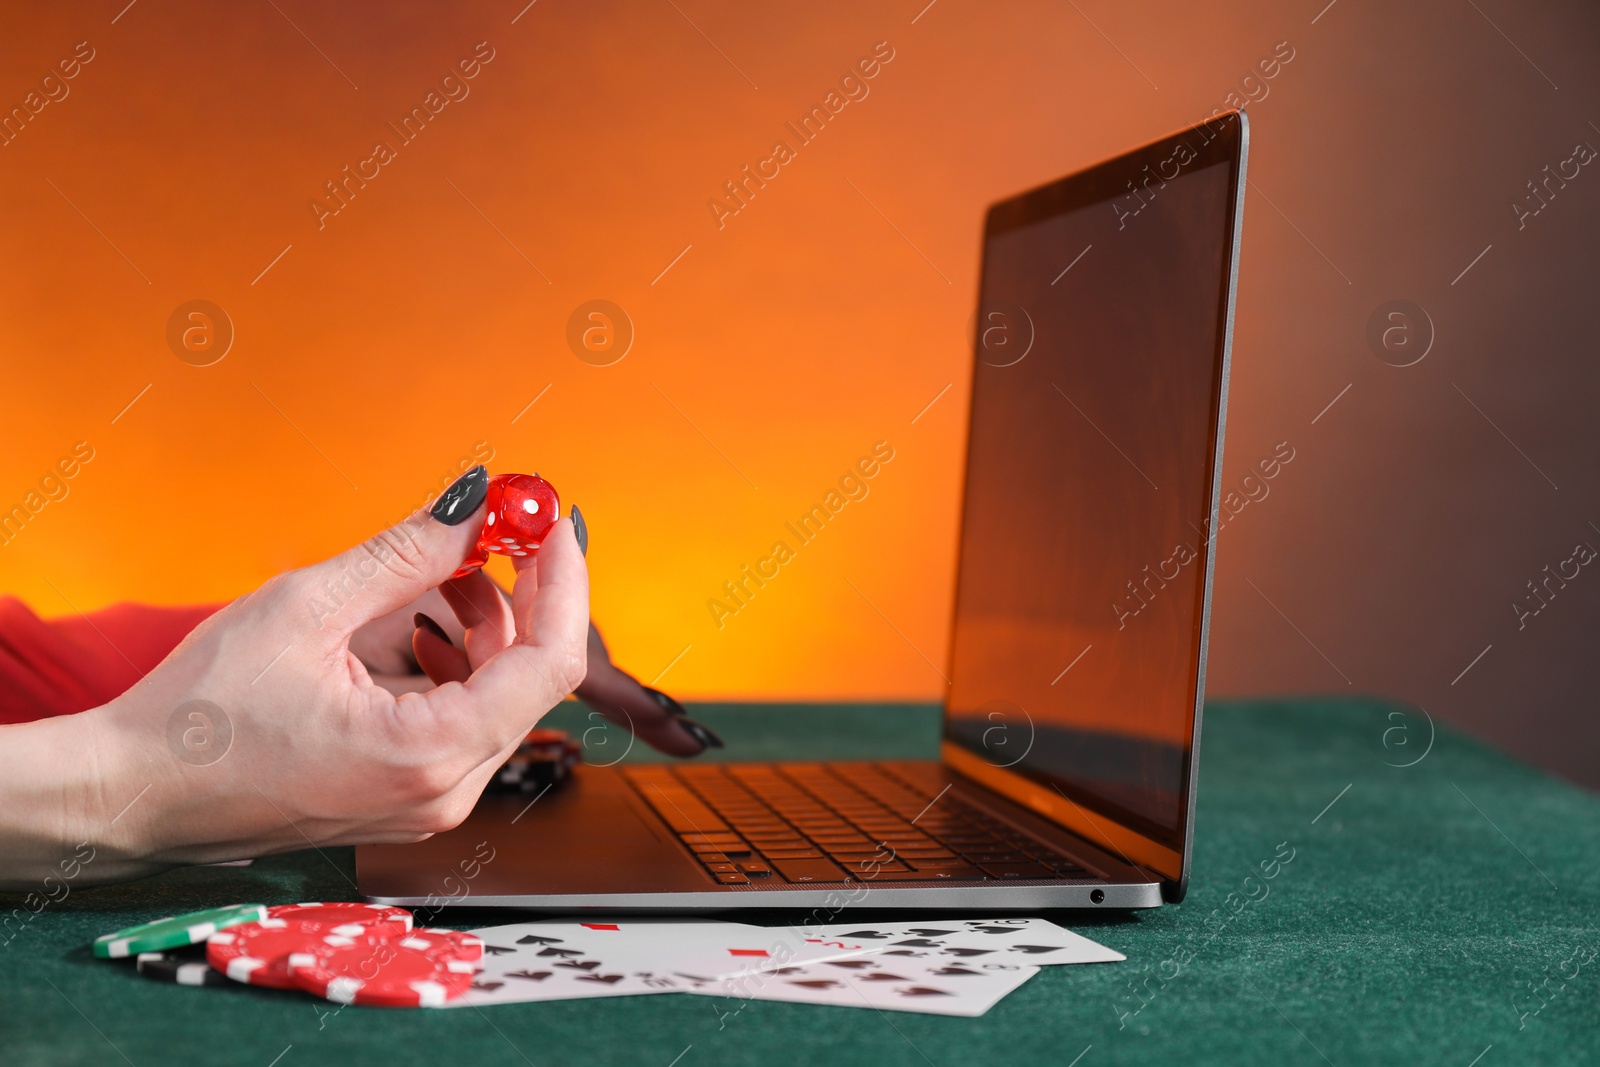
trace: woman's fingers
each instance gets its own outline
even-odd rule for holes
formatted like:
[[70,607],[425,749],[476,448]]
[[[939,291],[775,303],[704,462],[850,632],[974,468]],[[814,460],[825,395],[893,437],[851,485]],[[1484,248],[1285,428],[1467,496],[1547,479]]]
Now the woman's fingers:
[[[453,681],[462,683],[470,676],[472,669],[467,652],[451,643],[447,634],[435,620],[423,613],[416,613],[415,618],[416,628],[412,637],[413,654],[429,681],[435,686]],[[408,691],[419,691],[428,687],[419,686]]]
[[464,685],[476,711],[497,729],[496,737],[508,737],[517,730],[526,730],[553,705],[575,689],[584,679],[588,622],[588,577],[583,555],[577,543],[570,520],[562,518],[545,538],[536,556],[517,560],[517,578],[513,591],[512,613],[517,624],[514,643],[477,669]]
[[435,688],[436,684],[425,672],[401,675],[385,674],[373,674],[370,679],[374,685],[397,697],[407,693],[420,693]]
[[468,660],[474,670],[511,645],[516,633],[512,611],[497,585],[480,568],[461,578],[448,581],[440,587],[440,591],[456,617],[465,628],[464,645]]
[[397,689],[390,676],[401,678],[411,677],[425,682],[425,676],[419,673],[412,647],[412,634],[416,627],[414,616],[419,612],[426,614],[444,629],[451,643],[459,646],[463,644],[464,629],[438,590],[430,590],[409,604],[360,627],[351,636],[348,648],[361,659],[375,682],[395,693],[417,690],[416,684]]
[[587,636],[588,656],[586,679],[575,691],[579,699],[654,748],[674,756],[695,756],[709,747],[723,747],[720,738],[706,728],[688,719],[684,708],[667,694],[643,685],[626,672],[612,664],[602,636],[591,622]]
[[645,686],[605,660],[597,659],[591,654],[587,678],[577,689],[578,698],[607,718],[627,728],[639,739],[654,748],[673,756],[691,756],[699,754],[709,747],[723,747],[720,738],[704,726],[689,719],[680,704],[665,694]]
[[489,476],[481,465],[461,476],[428,510],[417,512],[397,525],[324,562],[293,573],[292,594],[307,597],[316,626],[344,640],[359,627],[409,603],[446,580],[467,555],[476,540],[480,524],[472,520],[483,510]]
[[516,575],[512,591],[511,608],[516,625],[516,643],[586,652],[589,627],[588,576],[584,557],[576,541],[571,520],[563,518],[550,530],[538,552],[532,556],[513,559]]

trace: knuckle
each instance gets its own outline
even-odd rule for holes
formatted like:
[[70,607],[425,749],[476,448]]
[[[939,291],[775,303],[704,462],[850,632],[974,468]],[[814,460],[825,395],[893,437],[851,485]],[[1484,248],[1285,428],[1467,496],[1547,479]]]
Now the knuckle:
[[575,691],[587,678],[587,657],[586,650],[582,643],[574,646],[560,651],[552,660],[552,674],[563,694]]
[[308,580],[302,571],[295,570],[277,574],[267,579],[253,592],[242,599],[255,606],[269,607],[284,603],[292,603],[304,598],[304,592],[309,588]]
[[460,780],[460,776],[447,762],[435,760],[391,767],[386,773],[391,786],[404,801],[425,806],[434,803],[451,791]]
[[404,579],[412,580],[424,577],[427,567],[427,554],[412,531],[404,526],[384,530],[362,544],[365,557],[358,566],[363,569],[371,569],[368,565],[368,559],[378,567]]
[[446,797],[424,807],[419,813],[417,824],[419,830],[430,834],[447,832],[459,825],[470,811],[470,807],[462,804],[459,799]]

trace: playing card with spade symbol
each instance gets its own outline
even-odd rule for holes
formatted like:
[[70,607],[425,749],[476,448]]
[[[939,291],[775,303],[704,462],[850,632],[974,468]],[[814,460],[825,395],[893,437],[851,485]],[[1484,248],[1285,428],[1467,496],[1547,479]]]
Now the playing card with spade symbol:
[[730,922],[613,921],[609,922],[531,922],[471,931],[484,940],[484,959],[469,991],[446,1006],[485,1006],[490,1004],[690,991],[748,977],[775,968],[878,952],[874,945],[782,928],[765,928]]
[[725,982],[688,990],[699,995],[723,997],[728,1004],[750,1001],[777,1001],[973,1017],[986,1013],[992,1006],[1039,971],[1040,967],[1012,962],[970,963],[955,960],[895,959],[874,955],[782,968],[742,978],[738,983]]
[[875,924],[849,923],[807,928],[808,933],[827,940],[838,940],[882,946],[883,961],[905,965],[912,961],[940,964],[958,961],[970,965],[1000,962],[1038,966],[1123,961],[1126,956],[1041,918],[1001,918],[975,920],[902,922]]

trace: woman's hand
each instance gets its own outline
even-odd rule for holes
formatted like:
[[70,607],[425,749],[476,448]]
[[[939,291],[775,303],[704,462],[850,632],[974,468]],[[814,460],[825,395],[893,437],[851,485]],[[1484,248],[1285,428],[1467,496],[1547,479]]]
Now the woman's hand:
[[25,887],[89,844],[94,852],[79,881],[108,881],[179,863],[202,863],[330,844],[414,841],[457,825],[472,808],[489,778],[541,716],[584,681],[588,646],[588,574],[569,519],[558,522],[536,556],[515,559],[516,578],[509,604],[482,572],[450,584],[447,596],[461,618],[469,673],[424,692],[395,695],[377,685],[349,646],[357,630],[442,584],[466,556],[481,522],[482,505],[448,526],[425,511],[322,564],[278,576],[208,619],[142,681],[108,705],[78,715],[7,728],[0,735],[0,882]]
[[[426,592],[408,605],[359,627],[350,639],[350,651],[360,659],[375,683],[397,694],[427,690],[446,681],[464,681],[472,671],[471,657],[463,650],[466,631],[463,619],[479,616],[469,597],[446,594],[470,579],[463,579]],[[722,747],[722,741],[708,728],[687,718],[684,709],[671,696],[645,685],[612,663],[600,633],[591,622],[588,628],[586,677],[574,692],[580,700],[654,748],[675,756],[695,756],[709,747]],[[507,616],[493,609],[496,624],[505,628]]]

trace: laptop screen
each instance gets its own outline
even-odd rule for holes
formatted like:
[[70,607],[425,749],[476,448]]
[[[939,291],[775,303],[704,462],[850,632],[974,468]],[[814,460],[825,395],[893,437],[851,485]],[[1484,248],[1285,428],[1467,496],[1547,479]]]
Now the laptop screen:
[[1188,822],[1191,761],[1203,674],[1211,563],[1208,541],[1218,463],[1243,137],[1242,116],[1229,114],[991,209],[985,234],[951,660],[946,742],[990,770],[985,781],[1011,780],[1007,793],[1043,789],[1182,855]]

